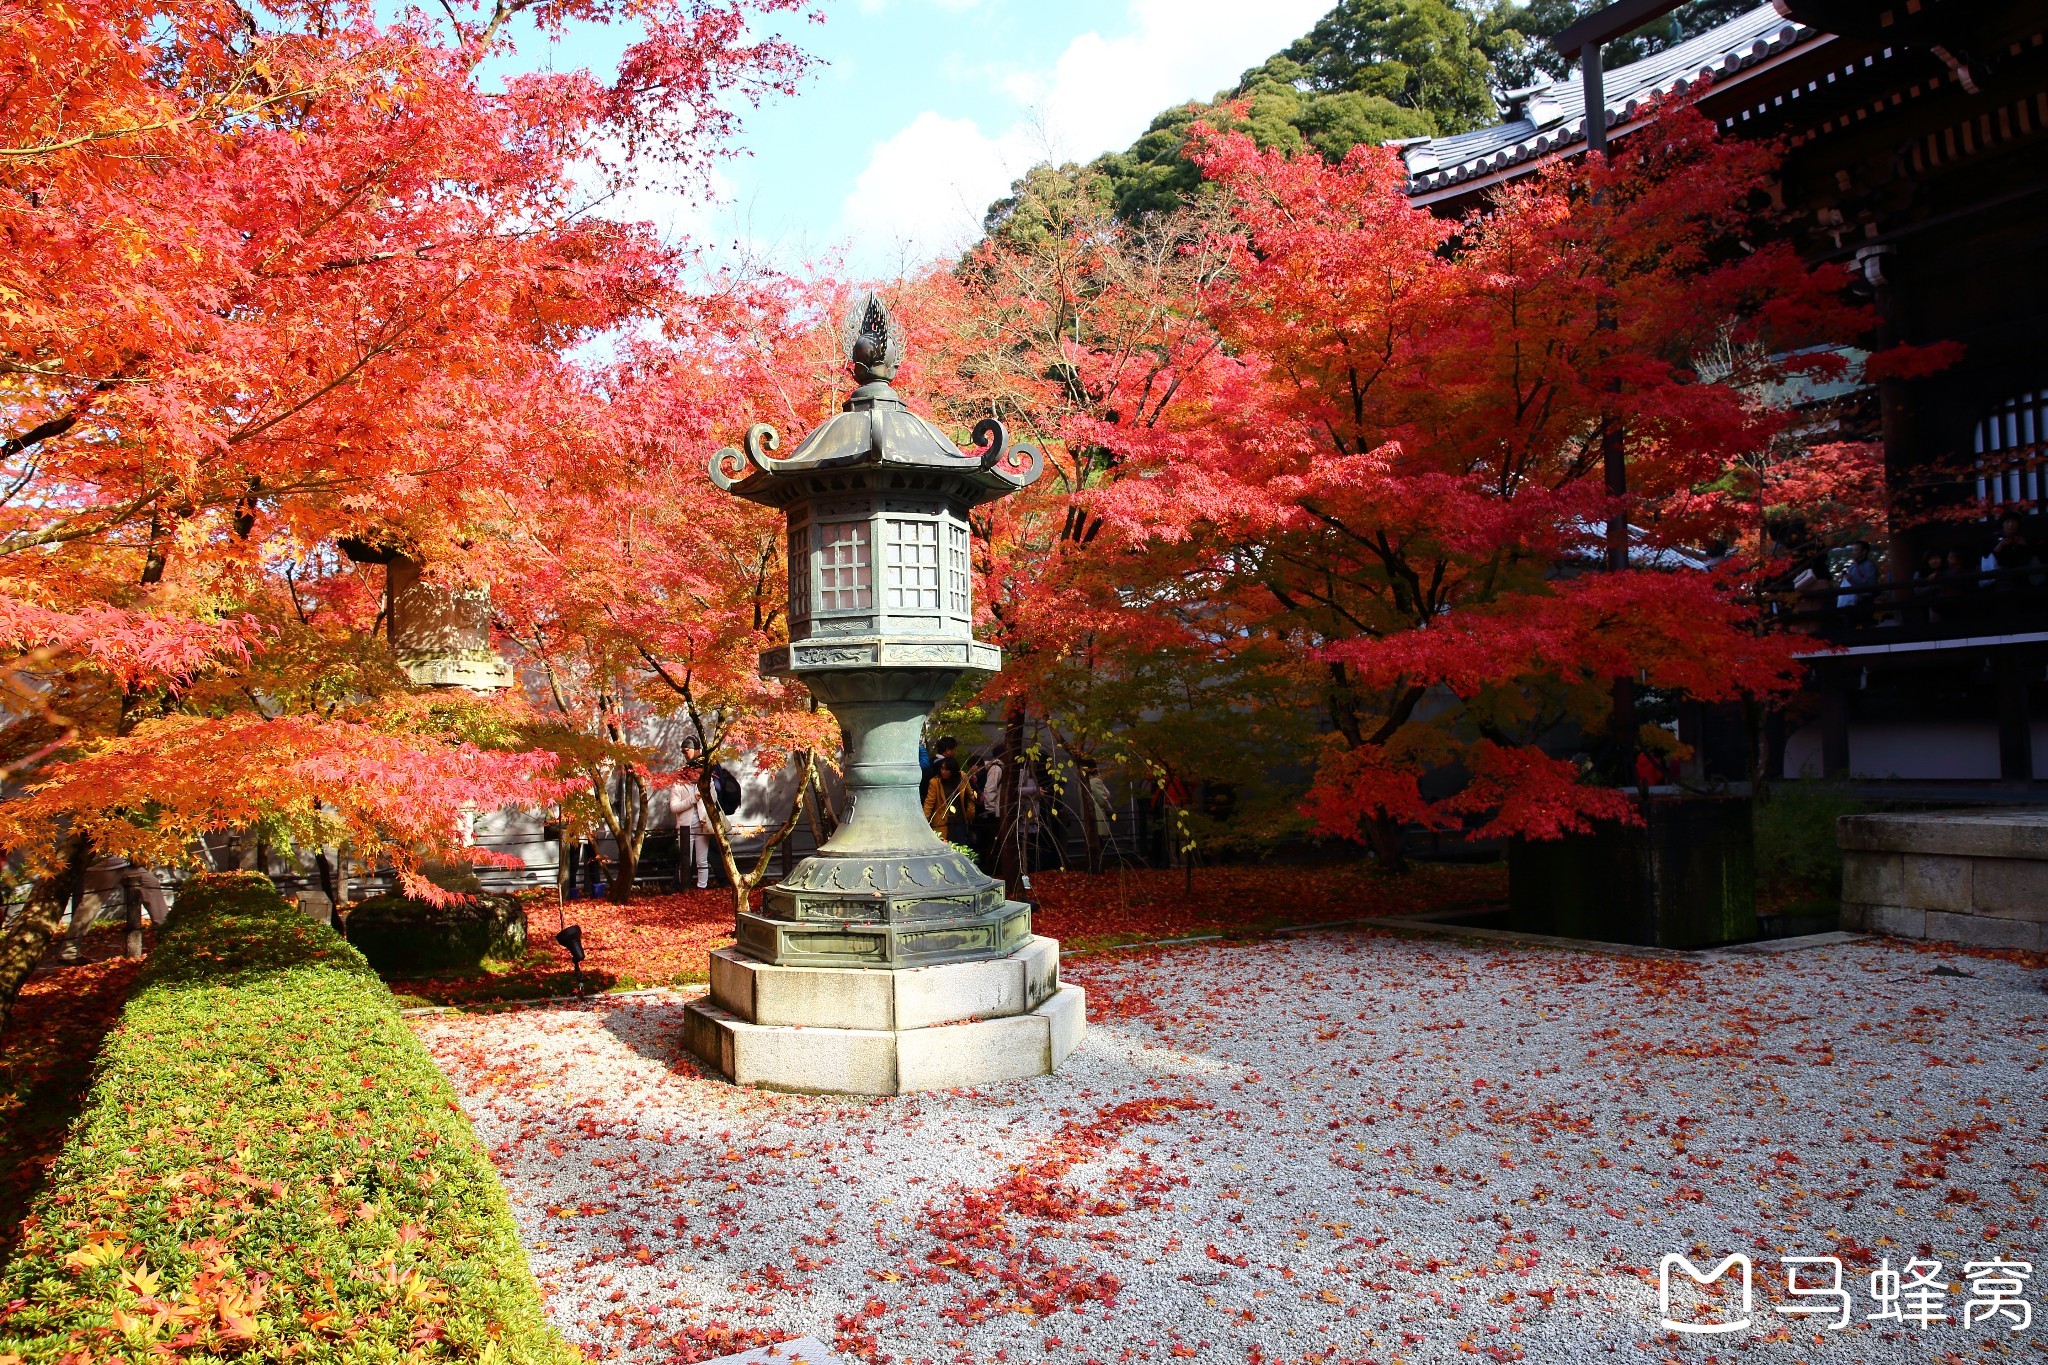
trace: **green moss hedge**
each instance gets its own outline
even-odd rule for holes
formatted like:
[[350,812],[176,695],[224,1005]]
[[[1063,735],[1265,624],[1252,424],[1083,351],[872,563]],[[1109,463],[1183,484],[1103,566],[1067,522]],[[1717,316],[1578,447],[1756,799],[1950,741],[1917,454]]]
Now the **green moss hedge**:
[[251,873],[202,877],[187,886],[104,1053],[86,1106],[0,1280],[0,1361],[172,1357],[205,1360],[572,1362],[581,1357],[549,1327],[502,1188],[453,1093],[361,956]]

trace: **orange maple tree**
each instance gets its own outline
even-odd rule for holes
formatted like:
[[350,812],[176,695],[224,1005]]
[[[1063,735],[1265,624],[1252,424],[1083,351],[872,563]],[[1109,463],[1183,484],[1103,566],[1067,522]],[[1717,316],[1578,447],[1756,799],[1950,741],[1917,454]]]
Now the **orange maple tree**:
[[[358,857],[411,869],[419,855],[460,847],[463,810],[548,799],[554,761],[521,742],[519,701],[413,693],[380,642],[381,576],[335,550],[343,536],[400,548],[453,583],[478,581],[465,560],[519,512],[547,423],[593,392],[577,347],[658,317],[683,295],[680,248],[593,210],[651,158],[693,166],[718,153],[734,126],[734,98],[789,88],[804,60],[786,41],[753,37],[748,22],[799,0],[488,0],[396,15],[354,0],[247,8],[221,0],[135,0],[80,8],[34,0],[0,10],[0,568],[0,677],[10,700],[4,759],[25,796],[0,808],[0,842],[38,886],[0,961],[0,999],[9,999],[86,863],[112,855],[158,864],[191,860],[205,832],[256,825],[278,846],[348,842]],[[580,23],[619,23],[636,33],[609,79],[580,69],[486,80],[479,64],[508,55],[518,31],[550,37]]]
[[[711,454],[757,422],[771,423],[795,438],[835,410],[834,371],[821,364],[815,301],[786,277],[728,280],[669,311],[663,336],[627,343],[593,384],[602,393],[552,429],[550,454],[534,463],[515,517],[476,553],[496,564],[494,602],[514,658],[525,665],[540,701],[529,740],[557,754],[576,791],[561,806],[571,823],[611,837],[619,861],[608,879],[613,899],[627,900],[644,842],[672,783],[694,784],[713,846],[741,908],[769,871],[769,857],[803,813],[802,798],[816,791],[814,755],[837,753],[837,730],[800,684],[759,674],[759,654],[786,639],[787,566],[781,515],[718,491],[706,474]],[[798,798],[772,817],[751,862],[744,867],[736,846],[747,840],[714,799],[711,769],[734,763],[771,771],[793,764]]]

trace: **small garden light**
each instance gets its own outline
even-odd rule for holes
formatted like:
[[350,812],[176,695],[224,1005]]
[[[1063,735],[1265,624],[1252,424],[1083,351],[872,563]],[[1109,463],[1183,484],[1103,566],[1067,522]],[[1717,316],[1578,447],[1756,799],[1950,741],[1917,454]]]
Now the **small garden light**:
[[582,941],[580,925],[565,925],[555,936],[556,942],[569,953],[575,975],[575,990],[578,995],[582,994],[583,984],[581,974],[581,965],[585,958],[586,952]]

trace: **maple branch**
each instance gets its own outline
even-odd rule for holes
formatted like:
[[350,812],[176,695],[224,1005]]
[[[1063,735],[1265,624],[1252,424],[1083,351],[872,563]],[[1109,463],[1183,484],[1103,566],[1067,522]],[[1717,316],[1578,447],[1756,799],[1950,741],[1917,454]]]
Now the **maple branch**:
[[162,484],[139,495],[128,503],[95,522],[64,529],[53,529],[32,533],[9,533],[0,539],[0,558],[28,549],[66,543],[105,532],[125,523],[143,508],[151,504],[169,490],[169,484]]
[[26,451],[33,446],[62,435],[73,427],[79,418],[76,411],[50,419],[18,435],[0,442],[0,459],[11,458]]
[[692,724],[701,740],[707,738],[696,714],[690,680],[687,672],[684,680],[679,682],[670,674],[664,664],[652,655],[637,639],[634,643],[635,650],[665,684],[682,697],[689,712]]
[[236,444],[259,436],[317,403],[356,376],[373,360],[395,347],[398,339],[412,328],[409,324],[390,337],[366,350],[358,359],[303,399],[267,421],[231,434],[226,439],[228,444]]
[[1426,694],[1427,688],[1411,684],[1401,695],[1385,722],[1374,733],[1368,742],[1373,745],[1384,745],[1412,716],[1417,706]]
[[[226,107],[229,97],[245,83],[246,74],[236,80],[234,89],[211,99],[186,115],[123,127],[83,133],[73,137],[24,146],[0,146],[0,158],[22,158],[44,156],[86,145],[132,137],[185,125],[203,119],[216,110]],[[321,93],[324,87],[311,86],[262,97],[251,103],[228,110],[232,116],[252,114],[274,105]]]
[[40,459],[33,458],[26,462],[20,475],[9,483],[4,492],[0,492],[0,507],[10,503],[34,478],[40,468]]
[[297,568],[295,562],[288,562],[284,573],[294,611],[302,625],[310,625],[299,595],[297,585]]

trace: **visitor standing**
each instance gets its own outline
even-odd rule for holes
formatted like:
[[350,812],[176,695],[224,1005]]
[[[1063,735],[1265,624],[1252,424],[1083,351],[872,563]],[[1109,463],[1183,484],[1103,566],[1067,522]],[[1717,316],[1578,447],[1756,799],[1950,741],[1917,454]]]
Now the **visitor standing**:
[[925,815],[935,834],[951,843],[966,844],[970,838],[973,794],[967,778],[954,754],[949,751],[939,762],[932,778],[926,785],[923,808]]
[[1111,792],[1099,772],[1095,759],[1085,759],[1079,766],[1087,789],[1097,839],[1106,846],[1111,840],[1113,820]]
[[2024,535],[2020,518],[2009,514],[2002,519],[2000,535],[1987,558],[1984,567],[2000,571],[1997,583],[2001,589],[2011,591],[2030,584],[2036,576],[2029,575],[2024,583],[2017,571],[2035,566],[2036,558],[2033,548]]
[[940,763],[949,757],[957,760],[959,747],[957,739],[950,736],[941,736],[932,747],[932,759],[934,772]]
[[670,809],[676,824],[679,856],[678,885],[682,884],[686,871],[694,871],[694,884],[697,889],[707,889],[710,868],[708,835],[701,794],[693,770],[701,766],[701,750],[686,750],[684,771],[669,792]]
[[998,740],[983,763],[978,764],[979,774],[972,786],[979,796],[979,812],[974,822],[975,848],[983,870],[992,876],[999,861],[1006,793],[1007,757],[1006,745]]
[[1838,608],[1851,608],[1865,606],[1872,602],[1879,577],[1878,565],[1873,556],[1870,542],[1859,539],[1853,543],[1848,561],[1844,565],[1838,580],[1842,592],[1837,598]]

